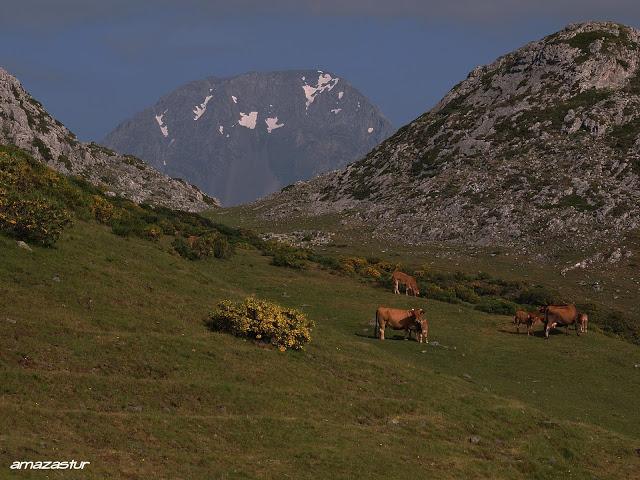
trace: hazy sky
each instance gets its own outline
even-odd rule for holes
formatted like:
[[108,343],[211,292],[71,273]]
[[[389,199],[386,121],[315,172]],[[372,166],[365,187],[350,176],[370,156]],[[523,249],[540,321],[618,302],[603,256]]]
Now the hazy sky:
[[397,128],[429,109],[475,66],[489,62],[504,53],[562,28],[568,23],[592,19],[613,20],[640,27],[640,1],[548,0],[529,1],[509,0],[329,0],[319,1],[297,0],[207,0],[0,0],[0,64],[19,78],[28,90],[55,116],[84,140],[99,140],[118,123],[185,82],[209,76],[229,76],[251,71],[309,68],[328,70],[348,80],[381,109]]

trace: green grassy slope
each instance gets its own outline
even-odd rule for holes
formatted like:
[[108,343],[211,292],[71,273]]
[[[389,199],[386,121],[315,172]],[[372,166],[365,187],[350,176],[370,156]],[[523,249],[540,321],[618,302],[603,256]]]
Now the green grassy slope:
[[[280,219],[265,219],[260,217],[254,207],[250,205],[207,212],[207,217],[231,226],[251,229],[257,232],[287,233],[303,230],[318,230],[334,233],[329,244],[314,248],[318,253],[336,256],[376,256],[393,263],[399,262],[409,271],[418,268],[425,268],[432,272],[441,273],[463,272],[467,274],[487,273],[498,279],[509,281],[520,281],[535,285],[541,285],[556,292],[561,301],[575,303],[579,305],[595,305],[601,311],[600,320],[604,320],[609,330],[617,331],[626,330],[628,339],[640,339],[640,276],[638,272],[640,253],[640,231],[626,233],[623,243],[632,255],[614,264],[604,261],[586,269],[576,268],[562,275],[561,270],[593,256],[598,249],[587,251],[568,249],[551,253],[543,245],[526,252],[515,248],[467,246],[455,244],[435,243],[417,246],[393,244],[377,238],[372,234],[367,225],[354,223],[353,218],[346,222],[343,216],[337,214],[314,217],[303,217]],[[619,329],[612,314],[618,314],[624,318],[625,328]]]
[[[395,296],[352,279],[317,270],[296,271],[275,267],[256,251],[239,250],[231,259],[190,262],[170,253],[167,244],[118,237],[95,223],[76,222],[53,248],[34,248],[33,253],[17,248],[15,240],[0,236],[0,409],[0,478],[12,478],[7,466],[14,460],[74,459],[93,462],[82,474],[49,471],[49,478],[165,478],[169,479],[250,478],[452,478],[637,478],[640,467],[640,408],[640,368],[640,353],[637,346],[592,332],[583,337],[555,335],[549,340],[513,334],[507,317],[489,315],[460,306]],[[312,342],[303,352],[280,352],[207,329],[202,321],[220,298],[240,299],[252,294],[304,310],[316,323]],[[431,322],[430,345],[392,339],[384,342],[371,338],[373,313],[377,305],[424,306]],[[14,478],[44,478],[43,471],[15,473]],[[480,436],[479,444],[468,442],[471,435]]]

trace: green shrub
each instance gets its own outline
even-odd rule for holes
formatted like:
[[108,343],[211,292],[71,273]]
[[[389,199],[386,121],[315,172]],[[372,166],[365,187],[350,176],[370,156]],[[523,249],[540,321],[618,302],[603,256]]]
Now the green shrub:
[[340,264],[339,260],[333,257],[326,256],[313,253],[308,254],[308,260],[318,264],[323,267],[336,271],[340,269]]
[[421,284],[420,287],[421,293],[424,292],[424,296],[427,298],[449,303],[456,304],[461,302],[457,297],[454,289],[450,288],[443,288],[436,284],[431,282],[426,282],[423,287]]
[[210,314],[208,324],[211,329],[230,333],[236,336],[251,338],[272,344],[282,351],[289,349],[301,350],[311,339],[311,330],[314,325],[304,314],[294,309],[289,309],[270,302],[249,297],[242,302],[222,301],[217,305],[217,309]]
[[22,240],[39,244],[45,246],[50,246],[54,244],[66,226],[71,223],[71,217],[65,209],[49,200],[42,198],[21,198],[14,194],[10,195],[0,193],[0,230]]
[[561,303],[561,301],[556,293],[549,290],[541,286],[535,286],[524,290],[516,297],[516,302],[527,305],[546,305],[550,304]]
[[459,284],[454,286],[456,297],[463,301],[470,303],[478,303],[480,300],[480,296],[471,288],[464,285]]
[[474,307],[478,310],[489,313],[504,315],[513,315],[518,307],[516,304],[510,301],[499,298],[483,298],[479,304]]
[[190,247],[185,239],[181,237],[176,237],[172,242],[172,246],[175,251],[181,256],[186,259],[190,260],[194,260],[199,259],[195,251]]
[[228,241],[225,237],[219,236],[214,240],[213,249],[213,253],[215,258],[222,259],[230,257],[232,252],[231,247]]
[[132,236],[143,237],[145,236],[145,223],[138,217],[127,212],[119,217],[112,219],[110,223],[112,231],[115,234],[124,237]]
[[98,195],[93,195],[91,201],[91,206],[90,208],[95,218],[99,223],[108,224],[117,216],[116,214],[117,210],[112,203],[102,196]]
[[227,239],[216,232],[210,232],[201,236],[191,236],[186,239],[182,237],[177,237],[173,240],[172,245],[175,251],[185,258],[191,260],[203,259],[212,255],[218,258],[228,258],[231,254],[231,247]]
[[294,252],[288,251],[279,251],[274,253],[272,259],[271,264],[275,266],[285,267],[289,268],[298,269],[304,269],[307,265],[305,259],[298,254]]

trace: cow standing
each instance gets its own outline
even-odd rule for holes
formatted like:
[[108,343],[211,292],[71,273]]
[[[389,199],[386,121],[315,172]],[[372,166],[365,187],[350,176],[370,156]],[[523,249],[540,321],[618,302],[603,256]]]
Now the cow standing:
[[580,333],[587,333],[588,327],[588,323],[589,319],[587,314],[583,313],[580,313],[577,320],[578,325],[580,329]]
[[568,334],[568,327],[575,324],[577,336],[581,335],[578,326],[578,322],[579,314],[574,304],[570,304],[568,305],[549,305],[540,307],[539,311],[544,314],[545,332],[545,338],[549,339],[549,333],[551,329],[562,326],[566,327],[565,333]]
[[388,326],[395,330],[405,330],[405,338],[409,337],[411,331],[416,331],[417,335],[417,340],[420,344],[424,341],[428,344],[428,323],[427,319],[422,317],[424,310],[420,309],[413,309],[407,310],[391,308],[380,306],[376,311],[375,325],[374,330],[374,336],[383,340],[385,339],[385,328]]
[[523,310],[517,310],[515,313],[513,320],[513,324],[516,326],[517,332],[518,334],[519,332],[519,328],[521,324],[526,324],[527,321],[529,317],[529,313]]
[[522,324],[526,325],[527,329],[527,335],[530,336],[533,330],[533,328],[538,322],[542,322],[544,320],[535,312],[528,312],[521,310],[517,310],[514,316],[513,323],[516,327],[518,334],[519,332],[519,326]]
[[392,273],[392,279],[394,287],[394,294],[400,294],[399,287],[402,284],[405,288],[405,294],[409,296],[409,291],[411,291],[413,296],[419,296],[419,289],[415,278],[403,272],[397,270]]

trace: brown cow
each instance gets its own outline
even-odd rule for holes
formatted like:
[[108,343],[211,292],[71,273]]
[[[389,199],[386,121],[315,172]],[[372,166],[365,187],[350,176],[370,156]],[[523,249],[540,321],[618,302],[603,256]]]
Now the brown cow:
[[529,313],[524,311],[525,310],[517,310],[515,313],[513,320],[513,323],[516,327],[518,334],[519,332],[519,328],[520,324],[526,324],[529,318]]
[[427,319],[422,317],[424,310],[420,309],[414,309],[406,310],[391,308],[380,306],[376,311],[376,315],[374,332],[374,336],[384,341],[385,328],[388,326],[395,330],[405,330],[405,339],[409,336],[411,331],[415,330],[417,333],[417,340],[420,344],[424,341],[428,344],[428,323]]
[[580,333],[587,333],[588,327],[588,323],[589,319],[587,314],[583,313],[580,313],[577,320],[578,325],[580,328]]
[[529,312],[529,317],[527,321],[527,334],[530,335],[533,331],[533,327],[538,323],[544,323],[544,318],[540,316],[537,312]]
[[392,279],[394,287],[394,294],[400,294],[399,287],[400,284],[404,285],[405,289],[405,294],[409,296],[409,291],[411,291],[413,296],[419,296],[419,289],[415,278],[405,273],[398,270],[395,270],[392,274]]
[[549,333],[551,329],[562,326],[566,328],[565,333],[568,334],[568,327],[575,324],[577,335],[580,335],[577,322],[579,314],[574,304],[569,304],[567,305],[549,305],[540,307],[539,311],[544,314],[545,332],[545,338],[549,339]]
[[513,323],[516,327],[516,331],[520,334],[520,325],[527,325],[527,336],[532,334],[535,323],[542,322],[542,317],[534,312],[526,312],[523,310],[518,310],[513,318]]
[[530,336],[536,323],[544,321],[536,312],[526,312],[522,310],[517,310],[514,316],[513,323],[515,325],[519,334],[519,327],[522,323],[527,326],[527,335]]

